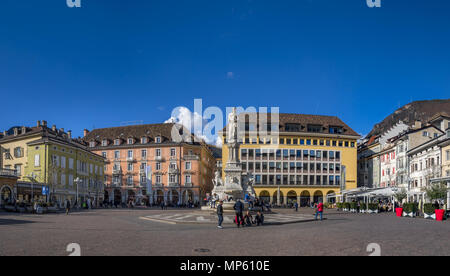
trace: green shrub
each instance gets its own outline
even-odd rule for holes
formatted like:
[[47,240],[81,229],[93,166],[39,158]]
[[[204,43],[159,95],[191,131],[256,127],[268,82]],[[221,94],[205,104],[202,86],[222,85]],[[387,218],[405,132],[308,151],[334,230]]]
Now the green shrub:
[[351,207],[350,203],[348,202],[344,202],[343,204],[343,208],[346,209],[350,209]]
[[434,214],[436,209],[434,205],[430,203],[426,203],[425,205],[424,203],[424,213],[429,214]]
[[360,207],[362,210],[366,210],[367,208],[367,204],[366,203],[362,203],[361,202]]
[[340,203],[340,202],[336,204],[337,208],[339,209],[343,209],[343,203]]
[[403,203],[403,208],[404,212],[409,213],[413,213],[417,212],[418,208],[418,204],[416,203],[405,203],[404,205]]
[[369,203],[368,206],[369,210],[374,211],[378,210],[378,204],[376,203]]
[[350,205],[350,209],[357,209],[357,203],[355,202],[351,202]]

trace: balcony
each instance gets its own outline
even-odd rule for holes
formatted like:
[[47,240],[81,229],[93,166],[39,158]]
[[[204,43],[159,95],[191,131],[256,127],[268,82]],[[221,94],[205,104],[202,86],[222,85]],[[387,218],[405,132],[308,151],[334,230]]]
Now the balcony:
[[169,168],[169,173],[172,174],[178,174],[179,173],[179,169],[177,168]]
[[183,186],[188,187],[193,187],[194,184],[192,182],[190,183],[185,183],[185,185]]
[[134,157],[127,157],[127,162],[134,162],[132,163],[136,162],[136,159]]
[[186,155],[182,158],[187,161],[194,160],[200,160],[200,157],[196,155]]
[[118,175],[122,174],[122,169],[120,168],[113,168],[112,173],[114,175]]
[[18,174],[16,170],[6,169],[0,169],[0,176],[9,177],[18,177]]
[[160,162],[164,161],[164,158],[161,156],[155,156],[155,161],[159,161]]
[[121,181],[113,181],[111,184],[112,187],[121,187],[122,185]]
[[171,187],[178,187],[181,185],[179,183],[175,182],[171,183],[169,183],[168,186]]

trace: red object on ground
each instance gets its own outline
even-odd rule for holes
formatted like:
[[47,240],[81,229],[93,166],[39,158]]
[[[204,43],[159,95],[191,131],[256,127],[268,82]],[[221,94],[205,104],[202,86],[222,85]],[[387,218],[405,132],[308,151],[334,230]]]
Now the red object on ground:
[[396,213],[397,217],[402,217],[403,213],[403,208],[396,208]]
[[445,210],[443,210],[437,209],[436,211],[435,209],[436,219],[438,221],[443,221],[444,216],[445,212]]

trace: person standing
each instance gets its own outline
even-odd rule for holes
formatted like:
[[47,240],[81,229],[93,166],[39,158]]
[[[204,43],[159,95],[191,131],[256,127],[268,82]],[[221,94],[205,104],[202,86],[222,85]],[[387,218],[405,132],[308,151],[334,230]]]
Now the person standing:
[[218,224],[218,228],[221,229],[223,229],[222,225],[223,221],[223,201],[219,201],[219,203],[217,207]]
[[298,202],[295,202],[294,207],[295,207],[295,211],[298,212],[298,206],[299,208]]
[[236,219],[237,227],[240,228],[241,221],[242,223],[243,221],[243,212],[244,206],[240,199],[239,198],[235,204],[234,203],[234,208],[236,215]]
[[318,206],[317,204],[317,208],[315,216],[315,220],[317,220],[318,215],[320,215],[320,219],[322,222],[323,218],[323,208],[324,206],[322,202],[319,202]]

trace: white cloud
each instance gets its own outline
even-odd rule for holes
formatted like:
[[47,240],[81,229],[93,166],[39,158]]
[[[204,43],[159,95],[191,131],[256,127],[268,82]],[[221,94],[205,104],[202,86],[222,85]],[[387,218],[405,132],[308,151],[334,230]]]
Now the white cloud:
[[[218,135],[204,135],[203,130],[204,127],[207,123],[207,121],[203,120],[202,116],[196,112],[192,113],[188,108],[184,107],[176,107],[172,112],[172,116],[167,120],[163,123],[177,123],[182,125],[193,133],[199,138],[204,140],[206,143],[215,145],[221,148],[222,142]],[[194,126],[200,126],[198,130],[194,130]]]

